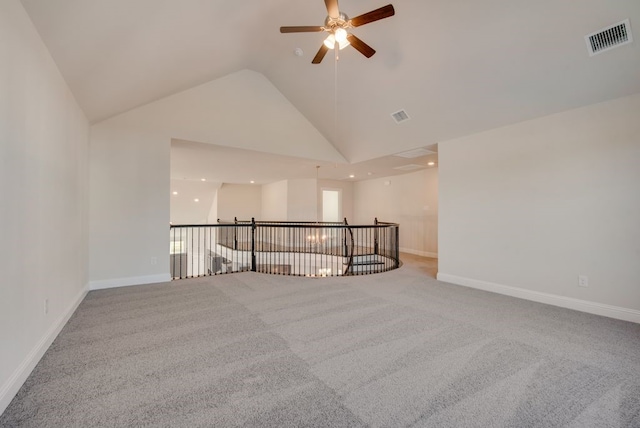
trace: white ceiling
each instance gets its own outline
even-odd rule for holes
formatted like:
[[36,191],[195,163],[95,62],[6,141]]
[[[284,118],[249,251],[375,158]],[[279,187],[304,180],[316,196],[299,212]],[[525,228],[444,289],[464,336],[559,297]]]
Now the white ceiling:
[[[86,115],[93,123],[246,67],[264,74],[289,101],[352,163],[367,161],[418,147],[424,147],[464,135],[631,94],[640,92],[640,48],[637,42],[589,58],[583,36],[627,18],[640,39],[640,0],[393,0],[396,16],[354,29],[354,33],[378,51],[368,60],[351,47],[341,52],[337,64],[330,52],[319,66],[310,63],[323,40],[322,33],[279,34],[280,25],[322,25],[326,14],[323,0],[224,0],[21,0]],[[387,4],[385,0],[340,0],[340,10],[352,17]],[[389,115],[403,107],[413,119],[398,125]],[[298,47],[305,52],[301,58],[292,53]]]

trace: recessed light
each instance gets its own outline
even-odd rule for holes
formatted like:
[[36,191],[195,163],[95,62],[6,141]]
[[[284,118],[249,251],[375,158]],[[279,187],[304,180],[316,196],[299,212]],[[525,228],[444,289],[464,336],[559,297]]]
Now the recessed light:
[[356,175],[353,174],[349,175],[349,178],[355,178],[355,176]]
[[199,202],[199,200],[200,199],[196,198],[195,197],[194,202]]
[[204,182],[206,181],[206,178],[201,178],[201,181]]
[[173,191],[172,194],[174,195],[178,195],[178,192],[177,191]]
[[431,161],[426,165],[430,166],[434,166],[435,164],[435,162]]
[[367,175],[369,176],[371,176],[375,173],[371,172],[368,172]]
[[256,182],[253,180],[251,180],[250,183],[253,184]]

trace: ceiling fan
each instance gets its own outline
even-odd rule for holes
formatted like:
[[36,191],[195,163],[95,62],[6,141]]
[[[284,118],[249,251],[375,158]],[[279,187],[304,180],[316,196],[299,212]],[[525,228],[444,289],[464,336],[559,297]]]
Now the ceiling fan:
[[324,0],[328,14],[326,18],[323,26],[284,26],[280,28],[280,33],[315,32],[320,32],[324,31],[330,33],[311,62],[318,65],[323,59],[329,49],[334,49],[337,43],[339,50],[349,45],[353,46],[357,50],[368,58],[374,55],[376,51],[356,36],[348,32],[348,29],[358,27],[379,20],[393,16],[395,13],[394,7],[390,4],[350,19],[346,14],[340,12],[338,5],[338,0]]

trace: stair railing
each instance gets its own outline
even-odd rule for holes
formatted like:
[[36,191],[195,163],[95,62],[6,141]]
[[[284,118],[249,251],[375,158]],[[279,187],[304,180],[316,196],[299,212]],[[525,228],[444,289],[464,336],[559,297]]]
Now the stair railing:
[[248,271],[277,274],[311,276],[360,275],[382,272],[399,267],[399,224],[381,222],[376,218],[373,225],[350,225],[345,217],[342,222],[284,222],[245,220],[234,219],[230,221],[218,220],[218,224],[190,225],[170,225],[170,260],[172,277],[176,279]]

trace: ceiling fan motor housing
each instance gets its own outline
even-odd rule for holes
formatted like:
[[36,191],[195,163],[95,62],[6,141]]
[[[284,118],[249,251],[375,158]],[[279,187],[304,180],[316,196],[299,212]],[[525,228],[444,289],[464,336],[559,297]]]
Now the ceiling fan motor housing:
[[348,22],[349,24],[349,18],[344,12],[340,12],[338,18],[332,18],[331,16],[327,16],[324,22],[324,26],[326,30],[333,32],[338,28],[343,28],[345,29],[349,27]]

